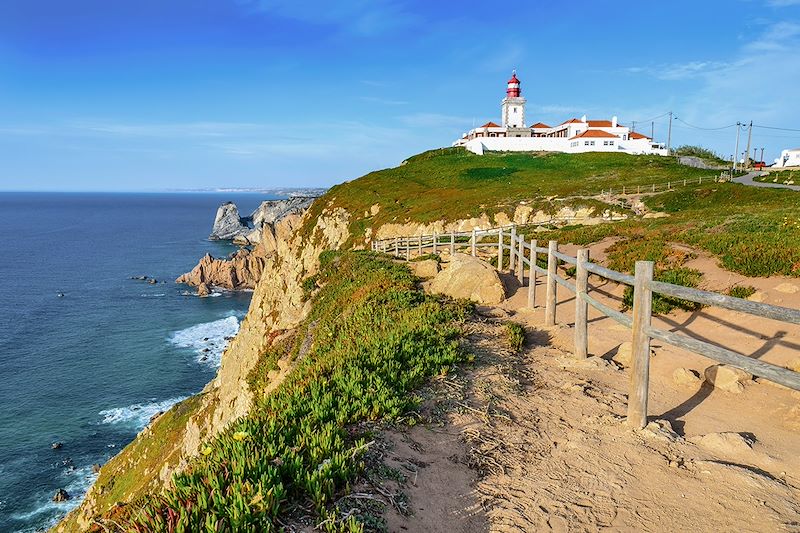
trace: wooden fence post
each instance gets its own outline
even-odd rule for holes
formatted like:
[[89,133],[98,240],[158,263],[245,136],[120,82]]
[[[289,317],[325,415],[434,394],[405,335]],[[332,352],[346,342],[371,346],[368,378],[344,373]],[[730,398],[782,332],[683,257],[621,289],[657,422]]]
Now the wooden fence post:
[[652,192],[655,192],[656,188],[656,186],[654,183],[652,186]]
[[637,187],[637,194],[640,194],[641,190],[641,186],[639,184]]
[[417,249],[418,257],[422,255],[422,245],[423,237],[422,232],[418,237],[418,242]]
[[471,246],[471,254],[474,258],[476,255],[476,240],[477,236],[476,235],[476,229],[474,228],[472,229]]
[[396,237],[394,241],[394,254],[397,258],[399,255],[399,238]]
[[498,253],[497,270],[502,272],[503,264],[503,229],[499,227],[498,232]]
[[631,371],[627,415],[627,423],[633,427],[642,428],[647,424],[647,412],[649,377],[650,353],[650,339],[645,330],[651,325],[652,293],[649,285],[653,277],[653,261],[637,261],[635,265],[635,275],[633,299],[633,319],[632,328]]
[[433,234],[433,249],[432,253],[434,254],[438,253],[437,252],[438,237],[436,231],[434,231]]
[[516,226],[512,225],[510,233],[510,238],[509,261],[509,270],[513,273],[515,270],[515,254],[516,248],[515,244],[516,234]]
[[528,309],[535,309],[535,289],[537,274],[536,269],[537,251],[536,253],[537,239],[532,239],[530,243],[531,250],[530,257],[529,287],[528,290]]
[[588,357],[588,303],[581,297],[587,293],[588,285],[588,272],[584,264],[589,260],[589,249],[579,249],[577,252],[575,294],[576,305],[575,318],[575,356],[579,358],[584,358]]
[[523,285],[524,275],[524,254],[525,238],[524,234],[520,234],[518,238],[519,238],[518,252],[517,257],[517,279],[521,286]]
[[452,256],[455,252],[455,235],[454,231],[451,231],[450,238],[450,255]]
[[686,184],[686,179],[684,179],[683,182],[683,186],[685,187],[687,183]]
[[554,254],[557,250],[557,241],[551,240],[548,245],[548,260],[547,279],[546,292],[545,315],[545,326],[554,326],[556,321],[557,282],[555,278],[557,274],[557,259]]

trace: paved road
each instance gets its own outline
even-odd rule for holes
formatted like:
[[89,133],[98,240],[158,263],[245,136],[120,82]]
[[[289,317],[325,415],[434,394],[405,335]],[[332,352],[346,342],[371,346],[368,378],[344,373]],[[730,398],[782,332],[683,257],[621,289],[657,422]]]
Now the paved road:
[[738,178],[735,178],[731,181],[751,186],[770,188],[785,188],[797,191],[800,191],[800,185],[786,185],[778,183],[764,182],[758,182],[753,180],[754,177],[764,175],[767,173],[755,171],[757,172],[751,172]]

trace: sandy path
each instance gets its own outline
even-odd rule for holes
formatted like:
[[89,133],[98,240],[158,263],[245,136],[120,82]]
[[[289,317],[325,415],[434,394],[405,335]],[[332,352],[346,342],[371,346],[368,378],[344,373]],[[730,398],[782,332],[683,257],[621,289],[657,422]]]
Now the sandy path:
[[[630,340],[630,332],[590,310],[590,359],[580,361],[571,357],[574,298],[559,287],[558,326],[543,329],[543,309],[526,310],[526,290],[515,291],[515,281],[506,276],[512,294],[500,307],[483,311],[494,317],[474,322],[469,338],[473,350],[483,362],[464,379],[463,397],[449,413],[444,424],[416,426],[411,432],[390,434],[398,444],[393,460],[437,466],[419,468],[406,488],[411,516],[389,513],[389,531],[717,531],[800,531],[800,394],[765,383],[751,382],[741,394],[726,393],[707,386],[683,387],[673,381],[672,372],[681,366],[701,372],[714,361],[657,343],[651,369],[649,420],[666,419],[643,430],[631,430],[625,423],[628,373],[609,360],[621,343]],[[682,312],[656,319],[658,327],[677,330],[780,365],[800,355],[800,328],[717,309],[705,309],[695,313]],[[702,256],[687,265],[702,270],[711,281],[704,288],[722,291],[735,284],[754,285],[758,301],[800,308],[800,280],[787,278],[749,279],[720,270],[712,259]],[[527,349],[513,355],[505,345],[501,323],[507,319],[523,323],[528,333]],[[592,290],[608,302],[619,301],[621,287],[591,279]],[[601,258],[608,241],[592,248],[592,257]],[[544,285],[537,288],[537,301],[544,302]],[[408,437],[421,446],[408,449]]]

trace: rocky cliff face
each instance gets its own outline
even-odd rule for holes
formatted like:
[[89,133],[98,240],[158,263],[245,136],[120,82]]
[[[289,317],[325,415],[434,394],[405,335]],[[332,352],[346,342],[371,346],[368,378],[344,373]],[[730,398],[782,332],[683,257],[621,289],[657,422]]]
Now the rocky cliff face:
[[296,196],[285,199],[264,201],[247,217],[241,216],[236,205],[232,202],[226,202],[218,208],[211,234],[209,238],[213,240],[232,240],[237,243],[246,245],[260,243],[264,228],[268,228],[274,236],[274,225],[287,216],[302,214],[312,203],[315,197]]
[[182,283],[198,288],[198,294],[207,295],[212,287],[219,287],[232,290],[239,290],[254,289],[262,274],[266,261],[266,254],[263,247],[257,246],[252,250],[242,248],[227,259],[217,259],[207,253],[191,271],[182,275],[176,279],[176,283]]
[[215,240],[231,240],[238,236],[247,234],[250,230],[245,219],[240,216],[237,206],[232,202],[225,202],[218,208],[211,233],[208,239]]
[[[168,483],[175,471],[183,469],[191,458],[197,454],[201,443],[217,434],[232,421],[246,414],[250,408],[253,397],[247,382],[248,374],[277,333],[297,327],[309,312],[310,304],[305,300],[301,282],[307,276],[317,272],[319,255],[322,251],[340,248],[349,238],[350,213],[342,209],[323,209],[321,215],[309,223],[310,232],[303,234],[297,231],[309,215],[289,214],[273,225],[270,234],[270,245],[265,250],[262,273],[256,285],[250,307],[237,335],[226,349],[217,375],[200,394],[182,403],[157,419],[117,456],[101,469],[100,477],[87,495],[83,503],[54,529],[60,532],[86,531],[97,515],[125,508],[119,506],[153,492]],[[203,277],[216,269],[213,259],[203,258]],[[290,368],[286,368],[274,380],[275,387]],[[184,411],[179,418],[175,409]]]

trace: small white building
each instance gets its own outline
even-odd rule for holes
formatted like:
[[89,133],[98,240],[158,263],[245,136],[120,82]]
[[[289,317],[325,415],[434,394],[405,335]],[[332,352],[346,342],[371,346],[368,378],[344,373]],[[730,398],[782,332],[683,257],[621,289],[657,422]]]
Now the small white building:
[[779,158],[775,159],[774,163],[773,168],[796,167],[800,167],[800,148],[793,149],[787,149],[782,151]]
[[579,119],[573,118],[553,127],[540,122],[525,126],[525,108],[526,100],[521,95],[520,82],[514,71],[507,84],[507,93],[501,104],[502,125],[489,122],[466,133],[452,146],[463,146],[469,151],[481,155],[486,151],[554,151],[571,153],[588,152],[618,152],[634,154],[648,154],[667,155],[664,144],[654,142],[648,137],[619,124],[616,115],[609,120],[590,120],[585,115]]

